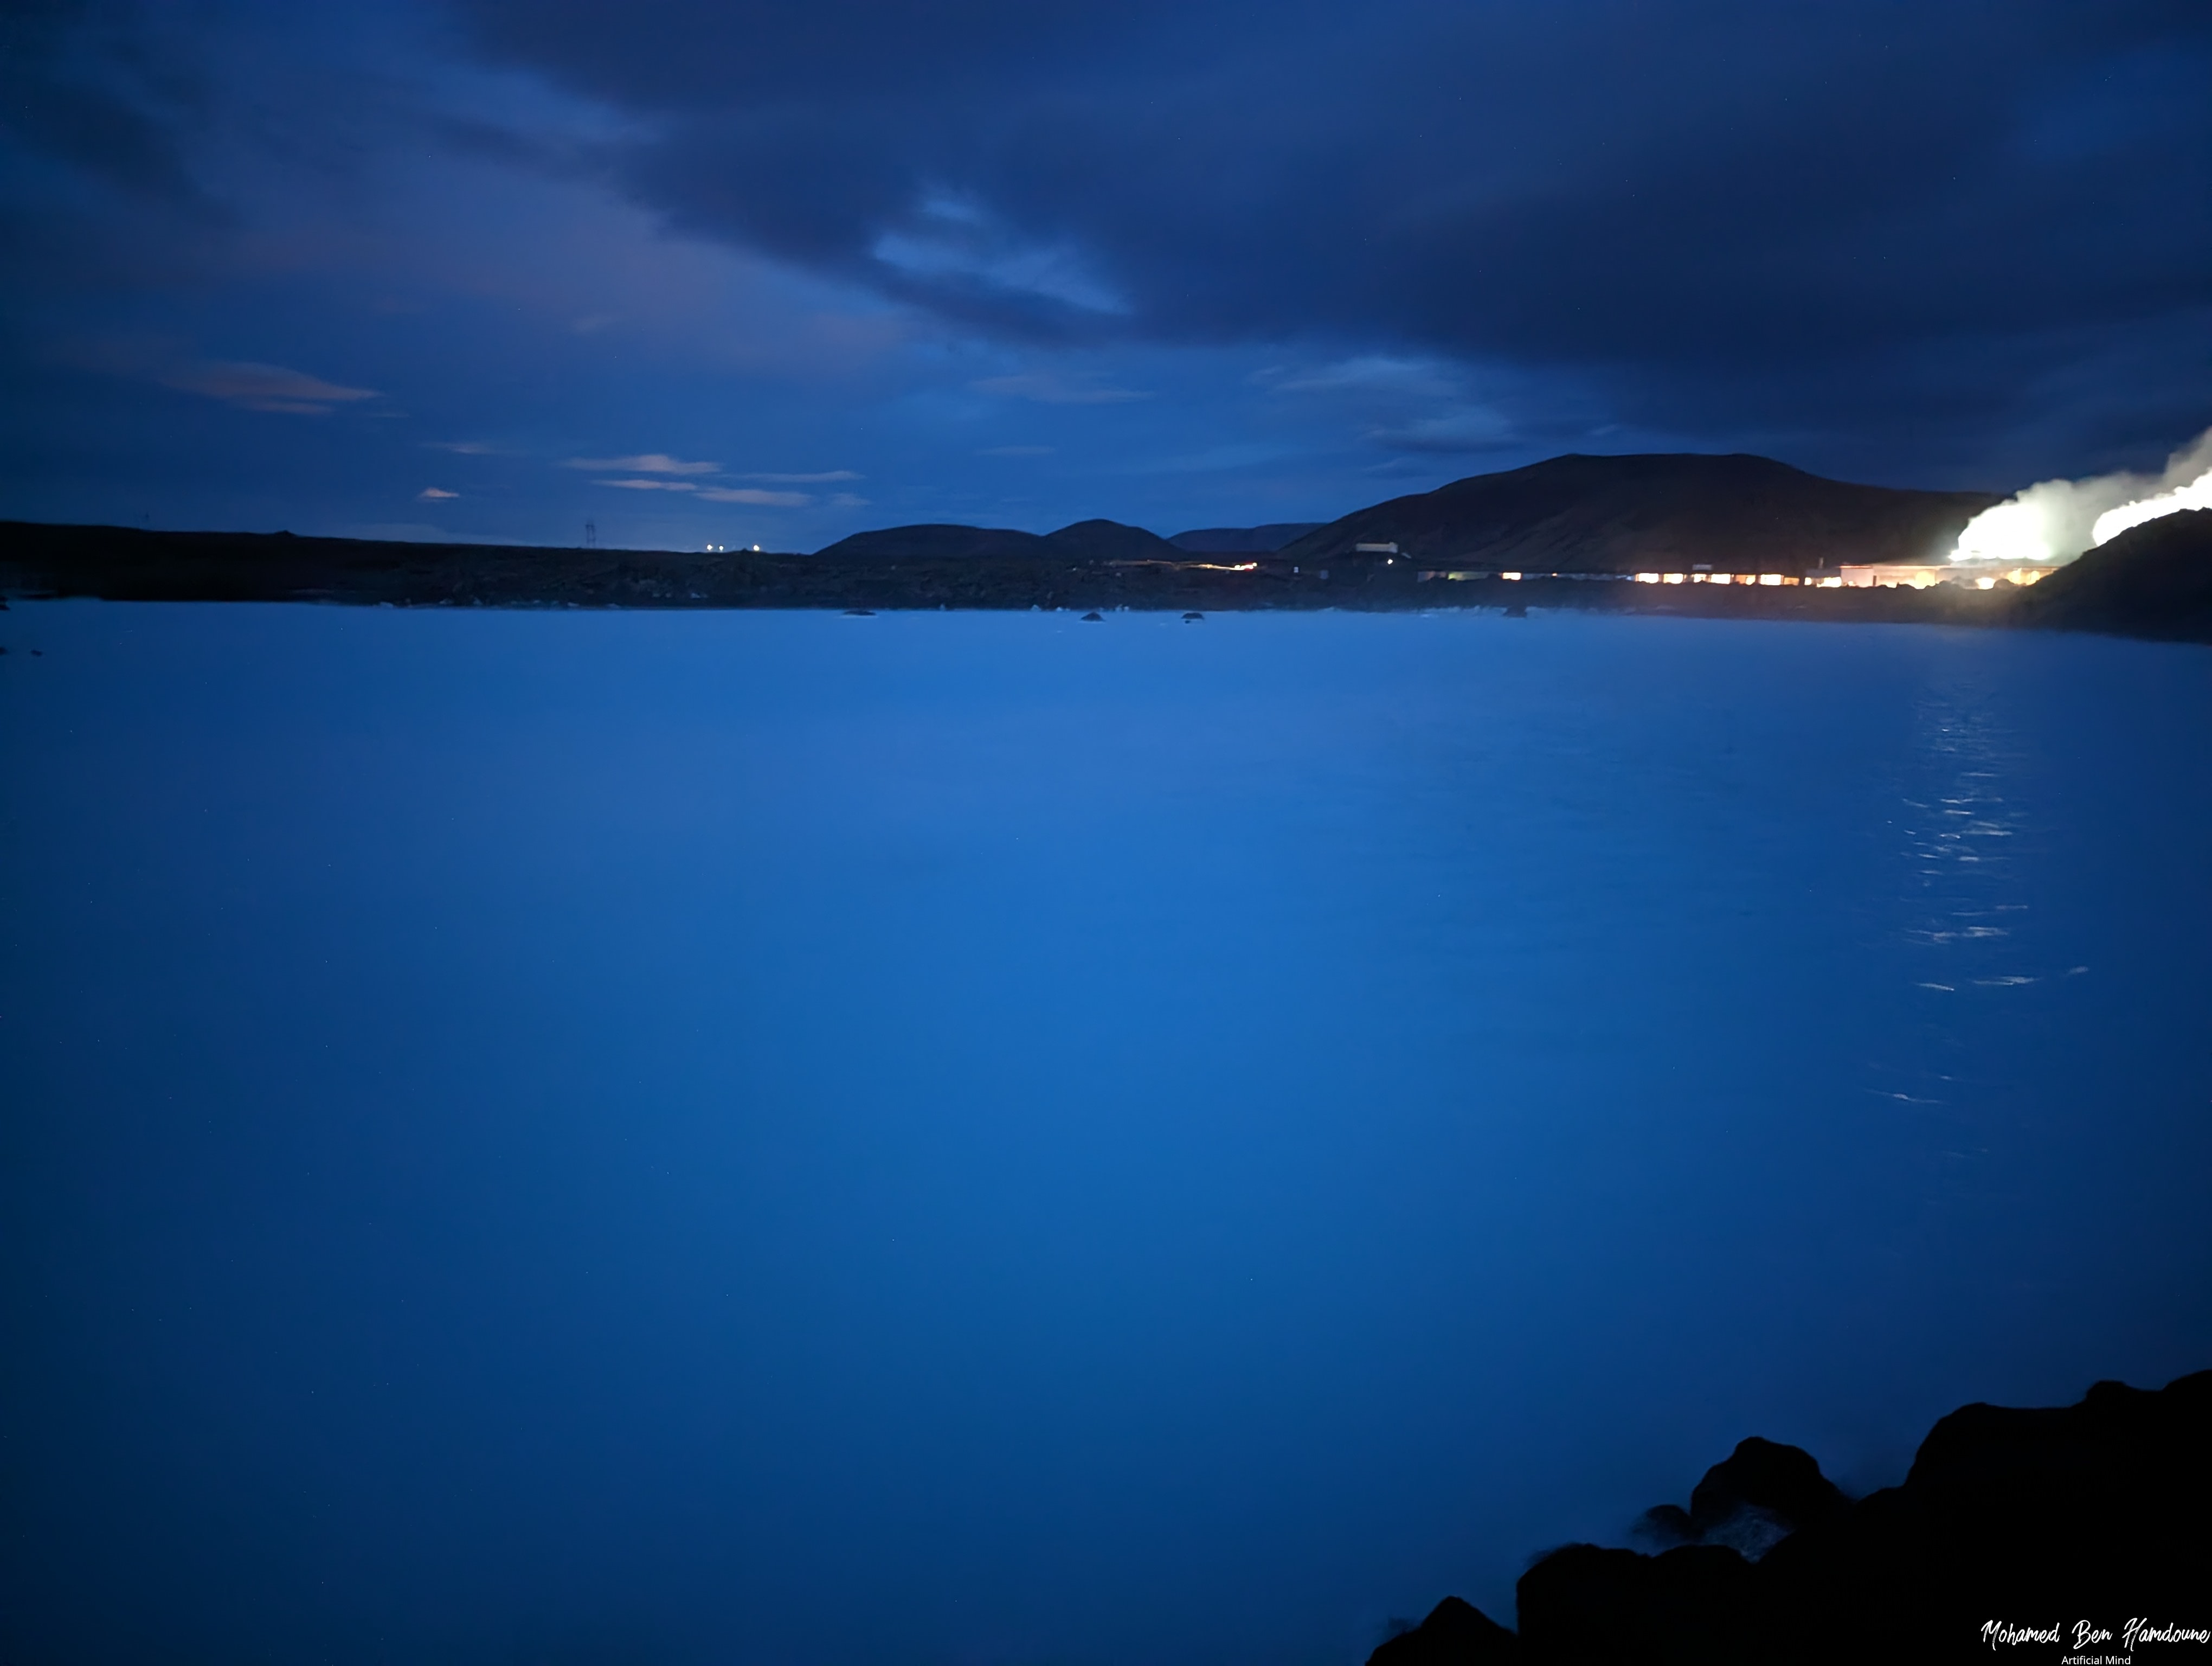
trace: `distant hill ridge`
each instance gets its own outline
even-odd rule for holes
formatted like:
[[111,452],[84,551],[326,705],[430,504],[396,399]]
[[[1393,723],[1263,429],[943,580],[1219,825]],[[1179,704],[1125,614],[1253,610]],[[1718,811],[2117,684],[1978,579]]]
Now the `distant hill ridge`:
[[1251,527],[1224,527],[1195,529],[1171,535],[1168,541],[1181,550],[1192,554],[1271,554],[1322,526],[1322,522],[1272,523]]
[[1186,553],[1149,531],[1102,519],[1078,522],[1042,536],[1010,529],[980,528],[951,524],[928,524],[893,527],[855,534],[817,551],[819,557],[870,561],[943,559],[969,556],[1036,556],[1082,562],[1115,560],[1182,560]]
[[1365,508],[1322,526],[1286,522],[1256,527],[1197,529],[1169,539],[1107,520],[1086,520],[1046,535],[949,525],[908,526],[857,534],[819,551],[823,557],[893,560],[1030,554],[1084,560],[1183,559],[1206,554],[1273,555],[1297,565],[1358,559],[1359,544],[1389,544],[1421,563],[1532,571],[1624,572],[1661,567],[1800,572],[1844,564],[1942,559],[1972,515],[1999,501],[1994,494],[1907,489],[1832,481],[1757,455],[1685,453],[1603,456],[1570,454],[1516,470],[1481,475]]
[[1568,455],[1511,471],[1474,477],[1356,511],[1297,539],[1279,552],[1283,559],[1310,563],[1354,556],[1360,544],[1390,544],[1419,562],[1534,571],[1630,571],[1708,564],[1721,570],[1803,571],[1826,565],[1935,559],[1946,555],[1970,517],[2000,500],[1990,493],[1912,490],[1836,482],[1753,454]]

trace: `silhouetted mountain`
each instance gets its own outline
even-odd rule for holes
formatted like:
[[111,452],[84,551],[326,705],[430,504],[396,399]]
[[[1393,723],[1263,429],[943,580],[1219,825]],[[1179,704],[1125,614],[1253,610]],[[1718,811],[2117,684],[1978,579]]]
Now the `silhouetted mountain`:
[[1151,532],[1100,518],[1075,523],[1047,535],[1044,540],[1053,552],[1076,560],[1178,560],[1184,553]]
[[[2190,1626],[2212,1626],[2205,1602],[2212,1554],[2212,1371],[2149,1391],[2100,1382],[2075,1407],[2037,1410],[1969,1405],[1937,1422],[1901,1486],[1848,1502],[1800,1449],[1751,1440],[1707,1474],[1687,1511],[1665,1505],[1645,1518],[1672,1517],[1696,1538],[1656,1556],[1579,1543],[1538,1560],[1516,1585],[1517,1638],[1455,1599],[1370,1656],[1370,1666],[1468,1666],[1509,1659],[1531,1665],[1693,1662],[1698,1666],[1986,1659],[2001,1642],[2006,1657],[2052,1661],[2072,1650],[2074,1621],[2087,1620],[2112,1629],[2109,1654],[2129,1653],[2118,1634],[2131,1616]],[[2017,1642],[1984,1635],[1990,1621],[2063,1631],[2026,1655]],[[1756,1516],[1758,1534],[1729,1533]]]
[[1043,538],[1036,534],[1008,529],[989,529],[955,524],[919,524],[859,532],[816,552],[818,557],[867,561],[932,560],[975,556],[1045,555],[1050,552]]
[[1323,523],[1274,523],[1253,527],[1194,529],[1171,536],[1167,541],[1184,551],[1194,554],[1261,555],[1273,553],[1320,527]]
[[2090,630],[2166,639],[2212,641],[2212,510],[2183,510],[2138,525],[2042,580],[2021,601],[2021,623],[2046,628]]
[[1747,455],[1656,454],[1622,456],[1568,455],[1510,471],[1469,477],[1424,494],[1395,499],[1341,518],[1288,544],[1279,556],[1299,564],[1344,560],[1361,544],[1391,544],[1421,564],[1531,571],[1621,572],[1709,564],[1719,570],[1802,573],[1827,564],[1931,559],[1947,553],[1970,516],[1997,501],[1991,494],[1899,489],[1830,481],[1764,458]]
[[822,557],[871,561],[932,560],[1018,556],[1054,556],[1076,561],[1179,559],[1183,552],[1147,531],[1100,518],[1075,523],[1047,535],[951,524],[926,524],[893,527],[855,534],[817,552]]

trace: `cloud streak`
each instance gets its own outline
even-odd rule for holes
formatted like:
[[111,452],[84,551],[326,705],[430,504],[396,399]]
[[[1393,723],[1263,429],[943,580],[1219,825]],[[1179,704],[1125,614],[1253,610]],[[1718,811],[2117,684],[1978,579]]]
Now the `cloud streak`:
[[777,491],[757,488],[714,487],[703,489],[698,494],[702,501],[766,507],[800,507],[813,502],[811,495],[798,492]]
[[380,398],[376,391],[339,385],[284,366],[251,362],[209,360],[182,364],[161,372],[156,379],[163,386],[201,395],[248,410],[280,414],[323,416],[342,404],[349,404]]
[[713,475],[722,471],[722,465],[709,461],[684,460],[663,453],[651,453],[622,457],[596,459],[575,458],[564,460],[561,466],[583,471],[678,476]]
[[1018,374],[981,379],[969,384],[975,392],[1051,404],[1078,405],[1099,405],[1130,403],[1152,398],[1148,392],[1075,380],[1048,374]]
[[[820,0],[799,22],[695,1],[458,0],[483,50],[637,119],[639,137],[606,152],[624,189],[674,225],[854,283],[996,340],[1180,346],[1332,339],[1351,349],[1309,392],[1352,392],[1432,359],[1582,377],[1626,418],[1807,430],[1874,411],[1965,404],[1994,414],[2051,373],[2054,353],[2094,355],[2110,333],[2167,319],[2178,349],[2150,400],[2196,398],[2181,368],[2212,346],[2212,216],[2175,214],[2172,204],[2212,197],[2212,15],[2199,7],[1932,0],[1873,29],[1851,9],[1759,9],[1716,0],[1638,9],[1589,0],[1536,9],[1405,0],[1288,17],[1256,0],[962,7],[928,20],[879,0]],[[1136,388],[1029,376],[985,377],[975,391],[1060,405],[1134,401]]]

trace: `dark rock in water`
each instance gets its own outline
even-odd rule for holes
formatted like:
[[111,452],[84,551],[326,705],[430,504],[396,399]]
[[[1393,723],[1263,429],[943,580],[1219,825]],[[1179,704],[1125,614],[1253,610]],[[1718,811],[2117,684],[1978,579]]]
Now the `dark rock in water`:
[[1849,1506],[1848,1498],[1822,1474],[1816,1461],[1802,1449],[1753,1437],[1741,1441],[1729,1458],[1711,1468],[1692,1493],[1690,1516],[1702,1533],[1707,1533],[1747,1506],[1765,1510],[1796,1529],[1829,1520]]
[[2021,598],[2018,614],[2022,623],[2045,628],[2087,630],[2177,640],[2212,641],[2212,510],[2182,510],[2136,526],[2040,581]]
[[[2100,1382],[2075,1407],[2026,1410],[1971,1405],[1942,1420],[1924,1441],[1904,1485],[1849,1501],[1800,1450],[1753,1438],[1707,1473],[1687,1511],[1665,1505],[1645,1517],[1647,1528],[1706,1539],[1656,1554],[1572,1544],[1535,1562],[1516,1587],[1521,1662],[1547,1663],[1817,1663],[1988,1659],[1985,1623],[2092,1620],[2117,1630],[2131,1616],[2191,1626],[2212,1626],[2212,1371],[2148,1391]],[[1513,1658],[1484,1633],[1486,1654],[1418,1652],[1431,1620],[1376,1650],[1373,1666],[1424,1666],[1431,1660]],[[1749,1516],[1791,1530],[1755,1562],[1720,1540]],[[2018,1657],[2055,1661],[2062,1650]]]
[[1081,622],[1103,622],[1103,615],[1097,611],[1092,611],[1083,615]]
[[1418,1626],[1386,1641],[1370,1654],[1367,1666],[1481,1666],[1492,1662],[1518,1662],[1522,1658],[1519,1638],[1459,1597],[1447,1596]]
[[1653,1507],[1638,1518],[1635,1529],[1636,1537],[1670,1548],[1677,1545],[1697,1542],[1703,1535],[1688,1512],[1679,1505],[1667,1504]]
[[2188,1623],[2212,1624],[2212,1371],[2148,1391],[2100,1382],[2075,1407],[2033,1410],[1971,1405],[1942,1420],[1925,1440],[1903,1486],[1872,1494],[1826,1523],[1807,1529],[1778,1546],[1759,1567],[1774,1609],[1826,1626],[1832,1642],[1816,1659],[1861,1658],[1885,1630],[1950,1635],[1992,1617],[2033,1614],[2059,1605],[2081,1614],[2200,1616]]
[[1204,621],[1205,616],[1202,611],[1191,611],[1182,613],[1182,622],[1187,623]]
[[874,610],[865,608],[848,608],[844,611],[844,617],[876,617]]
[[1769,1657],[1752,1651],[1757,1629],[1753,1568],[1733,1550],[1716,1546],[1687,1545],[1656,1557],[1578,1544],[1547,1556],[1522,1577],[1516,1590],[1521,1634],[1528,1660],[1613,1666],[1614,1663],[1668,1660],[1723,1663]]
[[1725,1545],[1754,1561],[1794,1530],[1830,1518],[1848,1506],[1849,1499],[1820,1473],[1817,1462],[1803,1450],[1753,1437],[1740,1443],[1731,1457],[1711,1468],[1693,1492],[1688,1511],[1668,1504],[1648,1511],[1638,1525],[1639,1535],[1663,1544]]

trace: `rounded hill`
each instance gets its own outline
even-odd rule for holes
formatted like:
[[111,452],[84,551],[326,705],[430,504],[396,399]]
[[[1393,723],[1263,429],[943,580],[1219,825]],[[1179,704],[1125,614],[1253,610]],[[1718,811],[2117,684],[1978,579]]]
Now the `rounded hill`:
[[1655,568],[1801,572],[1842,563],[1929,560],[1946,553],[1970,517],[1998,500],[1986,492],[1925,492],[1828,480],[1769,459],[1743,454],[1569,455],[1515,470],[1468,477],[1425,493],[1394,499],[1341,518],[1285,546],[1279,557],[1301,563],[1358,556],[1360,544],[1395,544],[1397,553],[1428,563],[1537,571],[1628,572]]

